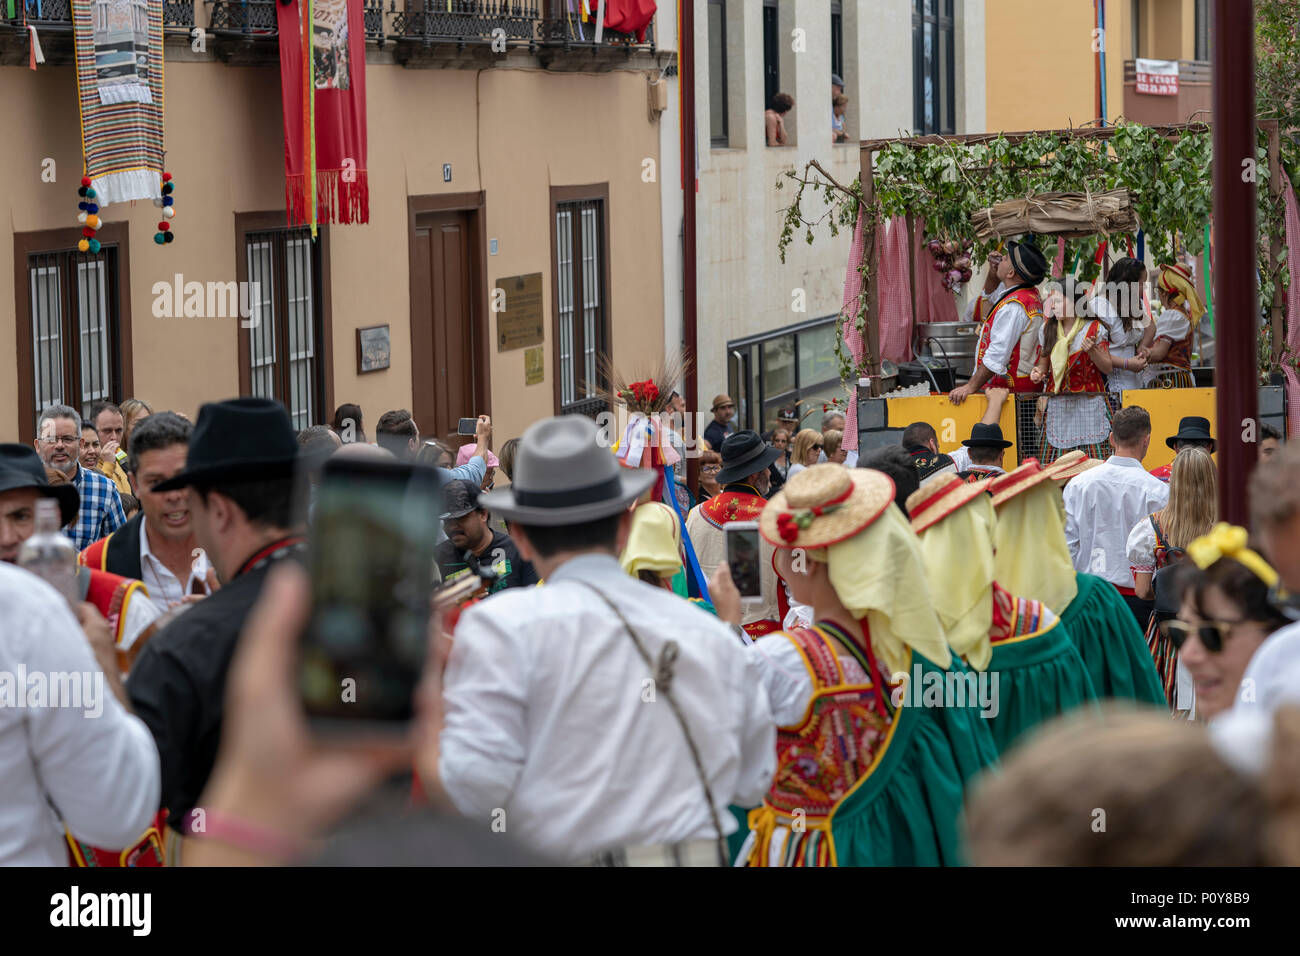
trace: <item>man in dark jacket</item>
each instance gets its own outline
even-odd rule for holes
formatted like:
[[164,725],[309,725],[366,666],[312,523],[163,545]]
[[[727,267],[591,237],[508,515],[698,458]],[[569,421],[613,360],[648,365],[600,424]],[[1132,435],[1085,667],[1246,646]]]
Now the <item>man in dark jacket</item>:
[[222,587],[178,616],[152,639],[135,663],[127,686],[133,710],[150,728],[160,753],[162,776],[161,805],[168,810],[168,825],[183,832],[197,820],[190,817],[214,764],[221,733],[227,673],[239,633],[273,563],[299,554],[303,539],[294,527],[293,508],[297,443],[289,417],[281,404],[265,399],[247,398],[203,405],[190,440],[186,470],[153,488],[156,493],[186,487],[194,534],[214,567]]

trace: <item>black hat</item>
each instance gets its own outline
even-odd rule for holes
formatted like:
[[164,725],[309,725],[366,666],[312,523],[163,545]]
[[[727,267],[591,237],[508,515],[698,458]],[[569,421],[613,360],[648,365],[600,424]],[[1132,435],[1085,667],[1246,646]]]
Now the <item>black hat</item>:
[[730,435],[723,441],[720,451],[722,467],[716,479],[719,485],[723,485],[740,480],[766,469],[781,456],[781,451],[764,443],[760,435],[751,430],[743,430]]
[[1176,444],[1180,441],[1195,441],[1208,442],[1210,453],[1214,452],[1217,446],[1210,432],[1210,424],[1207,418],[1196,416],[1188,416],[1180,419],[1178,432],[1173,436],[1167,438],[1166,443],[1169,448],[1176,449]]
[[74,521],[80,506],[80,495],[76,487],[70,484],[50,486],[43,461],[34,449],[26,445],[15,443],[0,443],[0,492],[31,488],[36,489],[41,496],[53,498],[59,502],[62,527]]
[[189,442],[186,471],[152,487],[155,492],[172,490],[196,484],[239,483],[289,478],[293,475],[298,452],[296,436],[287,412],[279,402],[263,398],[240,398],[202,405]]
[[794,406],[788,406],[780,409],[777,413],[776,417],[778,421],[792,421],[797,423],[801,421],[800,417],[797,410]]
[[1008,252],[1013,266],[1017,274],[1025,281],[1035,285],[1041,283],[1047,275],[1048,269],[1047,259],[1039,248],[1031,241],[1010,241],[1008,245]]
[[1004,449],[1010,447],[1013,443],[1004,439],[1000,425],[992,424],[976,423],[972,428],[971,438],[961,442],[964,446],[972,448],[982,447],[989,448],[995,447]]
[[442,489],[444,511],[440,516],[442,520],[459,518],[479,508],[479,487],[467,479],[456,479],[446,483]]

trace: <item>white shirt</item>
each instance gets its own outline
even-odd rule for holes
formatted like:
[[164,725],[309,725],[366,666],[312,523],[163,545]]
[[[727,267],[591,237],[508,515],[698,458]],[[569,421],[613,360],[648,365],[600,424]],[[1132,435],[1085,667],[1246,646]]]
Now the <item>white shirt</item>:
[[[1191,325],[1188,316],[1178,309],[1164,309],[1157,317],[1155,323],[1156,327],[1155,332],[1156,339],[1165,338],[1175,344],[1187,338],[1191,330]],[[1157,379],[1162,371],[1170,367],[1166,362],[1159,362],[1151,365],[1140,374],[1144,387]]]
[[1107,378],[1107,389],[1113,392],[1143,387],[1142,373],[1122,369],[1123,362],[1135,357],[1138,345],[1142,339],[1145,323],[1143,319],[1135,319],[1129,331],[1124,329],[1122,320],[1109,300],[1103,296],[1096,296],[1088,301],[1092,314],[1103,322],[1109,333],[1109,352],[1116,365]]
[[1030,321],[1028,314],[1018,301],[1005,301],[998,308],[993,319],[988,347],[980,358],[980,363],[997,375],[1004,376],[1008,374],[1008,367],[1014,348],[1029,331]]
[[1259,646],[1247,665],[1234,709],[1259,709],[1271,715],[1282,702],[1300,700],[1300,685],[1295,681],[1300,675],[1300,623],[1295,623],[1273,632]]
[[[0,866],[67,866],[67,846],[63,832],[64,824],[79,839],[103,848],[125,847],[139,838],[158,809],[160,794],[159,754],[147,726],[124,709],[107,686],[82,631],[64,600],[47,583],[15,566],[0,563],[0,717]],[[82,695],[79,706],[16,706],[38,703],[29,697],[35,674],[44,674],[52,694],[56,682],[68,688],[70,682],[55,675],[70,675]]]
[[949,454],[953,461],[956,471],[959,473],[970,468],[970,462],[969,451],[967,447],[963,445],[955,449]]
[[[166,565],[150,550],[147,518],[141,521],[140,536],[140,552],[142,579],[155,606],[165,613],[173,603],[178,603],[187,595],[193,593],[209,594],[205,576],[209,566],[206,554],[201,551],[191,563],[190,571],[184,586]],[[200,590],[194,590],[197,581]]]
[[1129,534],[1138,521],[1166,506],[1170,490],[1167,485],[1148,473],[1137,459],[1112,455],[1104,463],[1077,476],[1066,485],[1064,492],[1067,542],[1077,571],[1094,574],[1121,587],[1134,588],[1127,546]]
[[991,294],[984,294],[982,290],[970,299],[963,315],[963,320],[967,322],[975,321],[975,309],[978,302],[983,299],[984,304],[982,313],[985,318],[990,314],[992,306],[997,299],[1006,289],[1005,283],[1000,283]]
[[724,833],[737,829],[727,804],[756,805],[770,785],[775,769],[775,730],[758,667],[739,636],[715,617],[670,592],[628,577],[613,556],[590,554],[567,560],[539,587],[505,590],[468,609],[459,621],[444,681],[445,722],[439,764],[441,782],[460,813],[486,824],[502,809],[507,834],[559,861],[578,861],[605,849],[712,838],[716,834],[682,728],[634,644],[618,618],[587,584],[593,586],[625,613],[654,661],[668,639],[679,645],[671,688],[698,746]]

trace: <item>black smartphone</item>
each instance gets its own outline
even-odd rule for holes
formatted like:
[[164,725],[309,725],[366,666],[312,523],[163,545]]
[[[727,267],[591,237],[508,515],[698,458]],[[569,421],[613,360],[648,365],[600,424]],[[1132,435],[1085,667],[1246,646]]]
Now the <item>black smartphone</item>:
[[460,418],[458,422],[458,435],[463,436],[472,436],[476,435],[478,418]]
[[730,522],[725,525],[726,555],[732,578],[743,600],[761,599],[761,580],[760,567],[761,555],[758,522]]
[[308,550],[313,592],[311,616],[300,654],[299,687],[312,728],[325,733],[404,734],[414,714],[414,699],[426,659],[436,534],[431,522],[421,517],[440,513],[434,470],[424,466],[334,457],[325,462],[314,501]]

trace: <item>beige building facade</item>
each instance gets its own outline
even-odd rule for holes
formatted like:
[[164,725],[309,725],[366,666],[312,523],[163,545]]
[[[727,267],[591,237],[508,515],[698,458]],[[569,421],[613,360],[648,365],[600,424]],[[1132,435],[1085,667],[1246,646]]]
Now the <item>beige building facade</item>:
[[[557,410],[584,411],[601,351],[618,363],[663,349],[664,280],[659,163],[661,120],[648,91],[673,57],[653,44],[613,34],[596,46],[588,23],[582,39],[541,0],[520,5],[529,16],[508,23],[511,41],[505,52],[491,51],[495,22],[486,13],[455,20],[368,11],[367,66],[369,223],[323,227],[318,243],[285,225],[283,128],[276,37],[208,29],[201,53],[181,21],[166,39],[166,166],[176,179],[174,243],[156,245],[158,211],[148,202],[105,206],[100,255],[78,254],[77,190],[81,167],[76,84],[68,39],[54,24],[39,26],[50,62],[31,71],[13,26],[7,27],[0,160],[8,174],[0,252],[15,266],[1,271],[0,351],[12,358],[0,363],[0,439],[31,440],[36,411],[57,399],[84,411],[95,398],[138,398],[194,416],[200,403],[241,394],[268,394],[287,403],[298,427],[327,422],[340,402],[361,404],[368,436],[384,410],[409,407],[426,437],[454,433],[457,417],[492,413],[497,445]],[[228,282],[255,282],[248,319],[220,306]],[[176,282],[187,300],[194,282],[204,290],[202,315],[186,315]],[[220,5],[203,4],[197,14],[203,25]],[[234,2],[216,15],[240,16]]]

